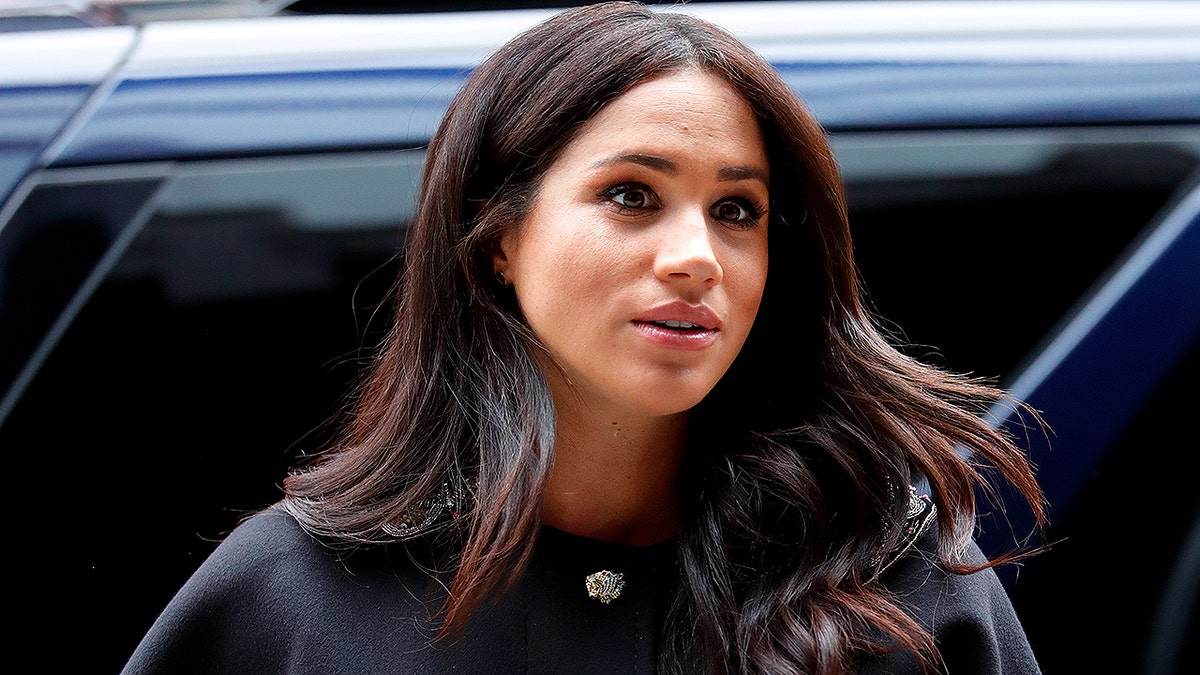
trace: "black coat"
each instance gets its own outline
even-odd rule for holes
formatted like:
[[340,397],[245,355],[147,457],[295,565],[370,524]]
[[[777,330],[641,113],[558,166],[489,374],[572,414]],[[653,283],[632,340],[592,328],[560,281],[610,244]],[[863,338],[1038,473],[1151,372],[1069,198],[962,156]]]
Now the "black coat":
[[[446,593],[435,577],[421,570],[402,545],[372,549],[342,558],[316,542],[287,514],[269,510],[245,522],[226,539],[177,594],[143,640],[123,671],[126,675],[255,673],[378,675],[390,673],[653,673],[657,646],[655,641],[674,558],[672,542],[641,548],[600,543],[544,527],[531,567],[499,601],[479,609],[457,642],[436,642],[435,616]],[[990,570],[962,577],[942,571],[928,550],[934,537],[927,533],[880,578],[935,638],[951,675],[1025,675],[1039,672],[1024,634],[998,579]],[[608,605],[586,596],[584,577],[605,568],[624,573],[625,589]],[[916,673],[913,656],[898,652],[863,663],[859,673]]]

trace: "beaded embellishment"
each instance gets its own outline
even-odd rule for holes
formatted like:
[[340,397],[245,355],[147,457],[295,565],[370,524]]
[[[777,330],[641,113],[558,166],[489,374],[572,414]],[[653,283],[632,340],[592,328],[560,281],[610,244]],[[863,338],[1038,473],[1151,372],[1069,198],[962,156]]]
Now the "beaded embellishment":
[[401,541],[414,538],[444,526],[460,515],[474,498],[468,486],[461,482],[446,481],[434,496],[422,502],[397,523],[384,525],[383,530],[388,536]]
[[928,494],[919,494],[914,487],[908,485],[908,498],[907,509],[904,522],[899,525],[902,529],[900,544],[894,549],[876,556],[871,565],[877,568],[871,580],[877,579],[885,570],[902,557],[912,548],[934,520],[936,513],[936,508]]
[[586,577],[585,584],[589,597],[596,599],[602,603],[607,604],[619,597],[625,585],[624,573],[615,573],[608,570],[602,570]]

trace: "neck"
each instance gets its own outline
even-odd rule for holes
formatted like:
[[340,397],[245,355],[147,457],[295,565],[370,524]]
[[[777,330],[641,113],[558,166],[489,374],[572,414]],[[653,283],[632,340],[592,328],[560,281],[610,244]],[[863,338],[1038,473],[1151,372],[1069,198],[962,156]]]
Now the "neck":
[[679,477],[684,451],[687,413],[646,418],[584,406],[578,401],[564,401],[556,399],[558,417],[554,462],[545,491],[542,522],[561,530],[599,540],[642,546],[660,542],[676,533],[679,508]]

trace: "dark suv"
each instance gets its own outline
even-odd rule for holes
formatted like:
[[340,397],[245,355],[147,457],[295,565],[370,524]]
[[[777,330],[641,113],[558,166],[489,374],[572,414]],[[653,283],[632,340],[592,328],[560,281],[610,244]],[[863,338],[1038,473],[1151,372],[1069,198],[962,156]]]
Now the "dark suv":
[[[169,597],[240,517],[279,498],[278,484],[297,457],[322,449],[381,331],[428,138],[467,72],[494,48],[549,10],[466,13],[152,20],[71,29],[0,32],[0,447],[9,467],[9,556],[18,644],[70,640],[70,648],[40,655],[43,665],[68,672],[116,671]],[[847,181],[859,261],[874,303],[910,354],[955,370],[995,377],[1044,413],[1051,435],[995,409],[991,418],[1025,437],[1051,503],[1050,551],[1029,560],[1006,580],[1047,673],[1198,673],[1196,602],[1200,571],[1200,445],[1188,419],[1196,413],[1200,308],[1200,5],[1169,2],[713,3],[685,7],[732,29],[771,61],[826,125]],[[1009,549],[1029,531],[1028,516],[999,497],[981,520],[980,542],[993,553]]]

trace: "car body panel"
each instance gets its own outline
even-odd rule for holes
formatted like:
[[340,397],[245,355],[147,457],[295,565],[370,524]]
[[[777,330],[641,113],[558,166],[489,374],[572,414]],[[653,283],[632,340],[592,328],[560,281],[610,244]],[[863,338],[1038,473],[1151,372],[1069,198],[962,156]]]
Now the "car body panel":
[[136,30],[131,27],[102,27],[73,30],[0,34],[0,64],[8,64],[0,69],[0,204],[9,193],[82,108],[99,85],[114,72],[136,41]]
[[[1100,2],[1093,8],[1089,30],[1062,24],[1065,16],[1032,5],[1009,6],[980,3],[995,27],[980,34],[976,16],[948,19],[926,3],[899,3],[887,13],[910,17],[905,25],[926,25],[920,30],[887,25],[879,7],[851,4],[835,12],[810,3],[766,3],[767,7],[739,7],[731,28],[771,61],[829,130],[861,129],[1172,123],[1200,119],[1200,12],[1172,3],[1149,3],[1136,17]],[[381,17],[285,17],[239,21],[209,21],[153,24],[145,28],[137,48],[116,76],[113,90],[71,140],[51,157],[55,165],[345,148],[411,146],[426,142],[468,72],[507,37],[547,16],[543,10],[521,12]],[[699,15],[733,19],[702,4],[691,9]],[[845,22],[857,9],[868,25]]]

